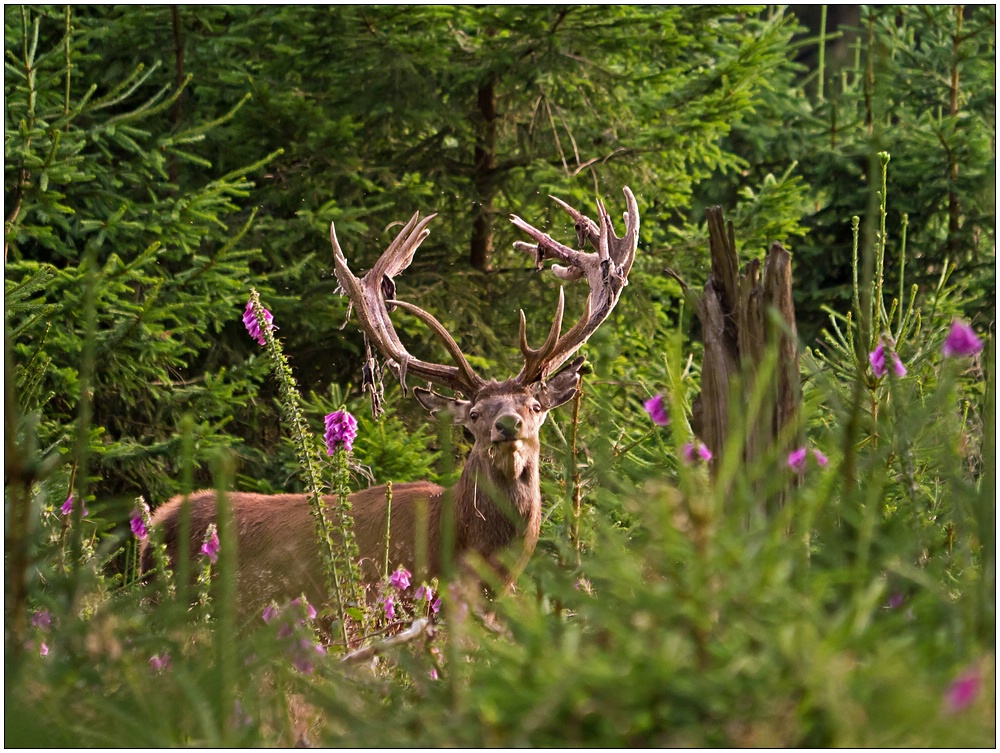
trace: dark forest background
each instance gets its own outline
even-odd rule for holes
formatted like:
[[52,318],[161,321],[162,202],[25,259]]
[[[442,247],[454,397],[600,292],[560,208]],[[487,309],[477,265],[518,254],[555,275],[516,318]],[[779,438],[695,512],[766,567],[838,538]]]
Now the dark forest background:
[[[621,360],[620,377],[655,361],[657,336],[677,322],[682,290],[665,268],[699,289],[708,275],[704,208],[720,203],[735,223],[741,257],[748,261],[777,239],[793,252],[798,325],[805,346],[816,345],[827,314],[850,301],[851,216],[868,210],[872,154],[891,151],[889,228],[908,215],[909,279],[929,291],[948,262],[969,292],[966,313],[981,325],[994,319],[995,129],[993,18],[990,8],[875,8],[837,28],[828,21],[825,63],[819,68],[816,9],[805,10],[813,32],[792,12],[711,7],[104,6],[72,9],[10,7],[6,12],[5,273],[8,289],[42,274],[46,285],[9,319],[25,410],[42,408],[53,429],[75,416],[83,321],[82,286],[88,263],[99,271],[94,423],[104,429],[96,460],[99,494],[163,498],[176,490],[173,437],[182,413],[194,412],[202,451],[222,443],[239,448],[249,485],[284,487],[273,387],[239,319],[250,284],[262,290],[305,393],[355,395],[360,381],[360,335],[343,324],[347,300],[336,295],[327,229],[333,220],[355,269],[366,269],[414,211],[438,212],[431,235],[402,281],[407,298],[436,313],[489,374],[501,379],[515,372],[517,310],[525,308],[533,337],[546,330],[556,286],[511,246],[517,237],[506,216],[513,213],[568,240],[572,232],[549,193],[593,214],[595,196],[616,206],[627,183],[641,203],[642,235],[633,286],[594,346]],[[406,328],[416,352],[447,358],[416,322]],[[36,54],[31,76],[18,64],[28,47]],[[898,260],[891,253],[886,272],[892,286]]]
[[[332,221],[354,271],[366,270],[414,212],[437,213],[428,239],[400,281],[400,297],[438,315],[482,373],[501,380],[517,372],[518,311],[527,314],[529,341],[540,342],[551,320],[559,282],[514,248],[513,213],[572,246],[574,230],[550,194],[594,216],[598,197],[620,221],[625,184],[637,195],[642,224],[635,267],[617,309],[584,349],[592,366],[581,411],[580,458],[569,461],[569,411],[554,413],[546,430],[545,493],[564,497],[582,466],[588,496],[585,541],[611,557],[603,526],[632,531],[632,544],[660,540],[629,528],[642,518],[608,474],[628,476],[630,490],[674,468],[676,453],[650,434],[641,404],[681,372],[694,395],[702,349],[691,297],[710,275],[705,209],[719,204],[733,222],[741,264],[763,256],[774,240],[791,250],[796,312],[812,431],[836,437],[842,404],[817,392],[830,370],[832,329],[853,304],[852,217],[859,216],[863,251],[879,236],[879,152],[889,152],[884,273],[887,299],[915,296],[925,315],[901,353],[927,386],[906,398],[921,406],[938,383],[938,337],[953,316],[992,336],[995,319],[995,6],[756,7],[742,6],[142,6],[7,6],[5,10],[5,317],[7,449],[26,435],[38,457],[55,458],[37,476],[50,515],[86,474],[94,546],[111,572],[124,566],[105,541],[123,542],[136,495],[156,504],[188,486],[210,486],[220,448],[232,452],[236,488],[269,492],[301,488],[267,359],[240,320],[252,286],[272,313],[316,431],[325,413],[345,404],[362,422],[354,456],[379,482],[448,477],[435,428],[387,377],[387,415],[376,423],[361,392],[362,340],[337,289],[328,231]],[[822,744],[880,740],[845,737],[855,718],[820,690],[819,671],[848,671],[850,649],[801,669],[780,705],[729,715],[701,698],[716,693],[729,711],[740,705],[738,658],[766,685],[754,635],[715,645],[727,670],[705,675],[710,686],[670,686],[672,717],[645,719],[633,737],[617,738],[592,719],[576,739],[607,744]],[[475,712],[498,737],[424,737],[428,744],[553,744],[543,733],[505,738],[503,719],[523,717],[497,695]],[[967,377],[961,440],[975,446],[991,419],[977,407],[986,379]],[[447,353],[418,320],[400,314],[397,325],[415,356],[447,363]],[[940,685],[973,643],[950,655],[941,632],[921,650]],[[952,549],[937,502],[928,502],[914,527],[934,532],[929,557]],[[560,505],[546,519],[539,559],[566,564],[554,542],[567,523]],[[912,470],[890,470],[910,450],[886,443],[878,460],[903,500]],[[788,656],[820,656],[819,637],[769,634]],[[851,537],[843,572],[888,573]],[[538,609],[579,597],[559,591],[541,564]],[[982,619],[966,633],[938,606],[940,625],[989,644]],[[740,738],[742,718],[791,721]],[[567,320],[578,317],[584,294],[568,284]],[[593,672],[640,671],[619,655]],[[840,511],[830,530],[870,530]],[[946,493],[929,470],[921,485],[935,501]],[[815,626],[837,610],[818,596]],[[935,593],[963,588],[950,570]],[[764,584],[779,571],[745,565]],[[371,721],[372,739],[392,743],[388,732]],[[517,644],[535,658],[549,642]],[[871,687],[907,685],[888,673]],[[886,420],[894,408],[872,408],[871,421]],[[648,730],[709,729],[662,737]],[[814,589],[847,587],[836,577]],[[791,615],[795,598],[774,607]],[[852,586],[850,604],[868,599]],[[908,548],[905,562],[927,562]],[[699,600],[691,615],[712,612]]]

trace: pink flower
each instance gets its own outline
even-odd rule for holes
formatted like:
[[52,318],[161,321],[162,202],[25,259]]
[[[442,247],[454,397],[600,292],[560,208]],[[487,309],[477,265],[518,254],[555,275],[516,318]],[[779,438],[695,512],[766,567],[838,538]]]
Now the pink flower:
[[279,611],[275,604],[272,603],[265,607],[262,613],[262,618],[265,623],[269,624],[279,615]]
[[705,444],[695,439],[695,442],[690,442],[685,444],[682,451],[683,457],[685,461],[689,465],[700,461],[707,462],[711,461],[713,454]]
[[441,606],[441,599],[439,598],[435,599],[433,589],[425,585],[421,585],[415,592],[414,599],[421,599],[427,603],[430,607],[433,614],[439,613]]
[[51,628],[51,615],[47,609],[40,609],[33,614],[30,622],[32,626],[40,629],[46,632]]
[[395,619],[395,612],[393,598],[386,596],[383,603],[385,615],[388,620],[392,620]]
[[942,347],[942,354],[947,357],[958,357],[971,356],[981,351],[984,346],[970,325],[958,319],[955,319]]
[[[248,301],[243,317],[243,321],[248,332],[251,336],[256,339],[261,346],[266,345],[266,341],[255,314],[252,301]],[[275,328],[273,324],[273,315],[267,309],[263,309],[263,315],[269,332]]]
[[887,608],[892,609],[897,609],[903,605],[905,598],[902,592],[895,592],[890,595],[886,605]]
[[438,673],[436,669],[437,668],[432,668],[429,673],[430,678],[433,680],[438,680]]
[[310,604],[302,596],[292,601],[290,605],[296,607],[303,605],[305,606],[305,612],[309,620],[313,620],[316,618],[317,614],[315,607]]
[[210,535],[207,536],[199,552],[206,556],[213,564],[217,562],[220,546],[217,529],[212,525]]
[[300,671],[306,674],[312,673],[314,669],[313,661],[316,655],[326,655],[326,648],[319,643],[315,643],[308,638],[302,638],[299,642],[298,646],[293,650],[291,660],[293,665]]
[[980,691],[981,677],[976,669],[972,668],[959,675],[949,686],[945,694],[945,702],[948,713],[954,714],[967,708],[974,703]]
[[[885,376],[887,369],[885,362],[885,343],[880,343],[869,355],[869,359],[874,376],[878,378]],[[907,370],[900,360],[896,353],[892,353],[894,372],[899,379],[907,374]]]
[[339,410],[325,416],[325,423],[326,431],[325,438],[328,456],[333,456],[337,449],[339,444],[343,444],[348,452],[352,451],[354,441],[357,435],[357,420],[345,410]]
[[417,588],[414,594],[414,599],[423,600],[429,602],[433,599],[433,589],[425,584]]
[[40,656],[44,657],[49,654],[49,648],[43,640],[40,644],[39,652]]
[[141,514],[139,511],[135,511],[130,521],[130,526],[131,530],[136,537],[141,540],[145,539],[149,535]]
[[[61,507],[61,513],[65,516],[71,515],[75,502],[75,498],[72,492],[71,492]],[[84,503],[82,507],[81,517],[86,517],[89,513]]]
[[391,575],[390,580],[391,584],[397,589],[401,591],[406,590],[410,585],[411,573],[403,567],[401,566]]
[[169,654],[165,652],[161,655],[154,655],[149,659],[149,663],[152,670],[156,672],[159,672],[170,668],[171,664],[171,660]]
[[662,394],[658,394],[644,402],[644,408],[654,423],[660,426],[667,426],[670,420],[665,408]]
[[[790,469],[799,474],[803,474],[806,470],[808,458],[808,452],[806,447],[802,446],[790,453],[787,458],[787,464]],[[829,464],[829,460],[827,456],[819,450],[814,448],[812,452],[816,463],[819,467],[824,468]]]
[[806,467],[807,451],[805,447],[803,446],[791,452],[787,458],[787,466],[797,473],[803,473]]

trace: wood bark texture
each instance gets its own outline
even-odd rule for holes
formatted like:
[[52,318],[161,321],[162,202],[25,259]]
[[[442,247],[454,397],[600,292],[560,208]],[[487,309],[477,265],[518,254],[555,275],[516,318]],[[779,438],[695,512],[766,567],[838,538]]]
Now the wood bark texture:
[[[702,390],[694,408],[696,431],[715,456],[719,458],[730,435],[730,418],[734,411],[745,411],[750,402],[762,363],[769,347],[777,346],[777,365],[757,420],[748,428],[743,460],[749,463],[775,447],[782,452],[799,445],[796,421],[801,401],[798,341],[792,290],[791,258],[789,253],[778,241],[773,243],[764,262],[762,276],[760,259],[753,259],[740,274],[732,222],[726,222],[721,207],[707,209],[711,264],[711,272],[697,306],[697,312],[703,328],[704,358],[702,369]],[[734,384],[741,385],[738,392],[733,391]]]

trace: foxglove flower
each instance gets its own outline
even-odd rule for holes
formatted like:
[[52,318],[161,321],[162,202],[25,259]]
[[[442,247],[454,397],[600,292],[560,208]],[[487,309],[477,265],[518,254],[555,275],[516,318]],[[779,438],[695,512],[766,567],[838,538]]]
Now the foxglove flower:
[[49,647],[44,641],[40,642],[39,652],[40,656],[44,657],[49,654]]
[[272,603],[265,607],[262,613],[262,618],[265,623],[269,624],[279,615],[279,611],[277,607],[274,603]]
[[[884,343],[880,343],[869,355],[869,360],[875,377],[880,378],[886,375],[887,371],[885,355],[885,347]],[[907,374],[907,370],[896,353],[892,353],[893,365],[894,372],[899,379]]]
[[147,538],[148,534],[141,512],[135,511],[130,521],[130,527],[133,534],[140,540]]
[[696,440],[694,443],[690,442],[685,444],[682,451],[684,460],[689,465],[700,461],[707,462],[712,460],[713,455],[709,448],[701,442]]
[[828,465],[829,461],[826,455],[817,449],[813,449],[814,456],[817,463],[820,467],[824,468]]
[[45,609],[40,609],[33,614],[30,623],[34,627],[38,628],[47,633],[51,626],[51,615],[49,611]]
[[217,562],[220,546],[217,529],[212,525],[210,535],[207,536],[199,552],[207,557],[213,564]]
[[807,458],[807,451],[805,447],[801,447],[788,454],[787,464],[791,469],[797,473],[802,473],[805,471]]
[[304,597],[298,597],[289,604],[293,607],[298,607],[304,605],[306,615],[309,620],[313,620],[316,618],[317,614],[315,607],[310,604]]
[[658,394],[644,402],[644,408],[654,423],[660,426],[666,426],[669,422],[669,417],[667,413],[662,394]]
[[393,599],[390,597],[385,597],[383,604],[385,614],[387,619],[391,620],[395,619],[395,611]]
[[433,589],[426,585],[421,585],[416,590],[414,594],[414,599],[430,602],[433,598]]
[[[66,500],[61,507],[61,513],[65,516],[71,515],[75,501],[74,493],[70,493]],[[82,507],[81,517],[86,517],[89,513],[84,503]]]
[[401,591],[406,590],[410,585],[410,581],[411,573],[403,567],[401,565],[392,575],[390,578],[390,583],[397,589]]
[[[243,321],[246,328],[251,337],[255,338],[261,346],[266,345],[266,341],[255,313],[252,301],[248,301],[243,317]],[[267,330],[270,331],[274,329],[273,320],[273,315],[267,309],[263,309],[264,318],[267,326]]]
[[313,661],[316,655],[325,655],[326,651],[325,647],[318,643],[314,642],[308,638],[302,638],[294,651],[293,649],[291,660],[293,665],[301,672],[308,674],[312,673],[314,669]]
[[154,655],[149,659],[149,663],[152,670],[156,672],[159,672],[170,668],[171,664],[171,660],[168,653],[164,653],[161,655]]
[[983,344],[970,325],[958,319],[955,319],[942,347],[942,354],[947,357],[962,357],[974,355],[982,350]]
[[441,599],[437,597],[431,605],[432,612],[435,614],[439,613],[441,606]]
[[326,430],[325,439],[327,447],[328,456],[334,455],[339,445],[343,444],[348,453],[353,450],[353,442],[357,435],[357,420],[345,410],[339,410],[325,416],[325,426]]
[[974,703],[980,692],[981,678],[977,670],[973,668],[963,673],[951,683],[945,694],[945,702],[948,713],[954,714],[967,708]]

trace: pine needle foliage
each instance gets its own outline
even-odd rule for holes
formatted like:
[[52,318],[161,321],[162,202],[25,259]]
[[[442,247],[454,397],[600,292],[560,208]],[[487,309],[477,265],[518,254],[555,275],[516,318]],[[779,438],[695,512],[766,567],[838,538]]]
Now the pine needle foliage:
[[[981,297],[992,207],[978,193],[990,169],[987,53],[995,43],[990,9],[865,9],[857,63],[816,91],[792,58],[794,25],[780,10],[718,7],[6,7],[5,12],[5,743],[16,746],[549,746],[984,747],[995,743],[995,349]],[[324,414],[345,406],[360,419],[351,468],[339,466],[336,491],[380,481],[453,480],[466,439],[427,424],[387,379],[385,418],[371,419],[356,383],[361,339],[340,330],[347,304],[335,294],[325,230],[336,219],[359,269],[384,249],[393,222],[417,209],[442,212],[400,295],[436,312],[486,372],[511,371],[517,308],[525,307],[533,343],[549,321],[556,288],[507,249],[501,214],[509,211],[564,227],[543,194],[554,192],[585,210],[626,182],[638,190],[643,220],[640,255],[621,305],[585,347],[590,365],[579,401],[552,413],[542,431],[543,538],[513,592],[493,597],[440,585],[440,613],[430,599],[395,622],[376,605],[361,654],[319,632],[305,603],[281,605],[237,624],[235,536],[226,505],[188,573],[208,573],[193,590],[182,573],[147,584],[135,573],[138,495],[154,503],[201,486],[278,491],[323,485],[300,480]],[[707,270],[702,206],[732,198],[741,252],[751,256],[777,235],[793,249],[796,280],[823,319],[802,355],[804,468],[773,452],[746,466],[740,459],[754,423],[754,396],[731,418],[732,438],[710,465],[685,457],[702,359],[690,303]],[[295,398],[267,380],[268,361],[239,320],[254,287],[282,327],[280,366],[306,388]],[[984,351],[956,357],[941,351],[953,321],[969,314]],[[495,220],[491,273],[472,267],[473,226],[484,211]],[[444,360],[420,323],[400,315],[396,326],[415,354]],[[927,109],[951,69],[959,70],[958,114]],[[881,344],[908,372],[875,375],[870,353]],[[671,422],[654,425],[642,404],[661,394]],[[817,300],[818,281],[834,271],[843,288]],[[488,181],[475,168],[492,139],[495,161]],[[498,109],[492,134],[482,113],[491,88]],[[835,108],[843,141],[826,148]],[[776,489],[786,493],[780,509],[760,503]],[[958,230],[951,226],[950,192],[958,196]],[[293,432],[277,420],[293,406]]]

